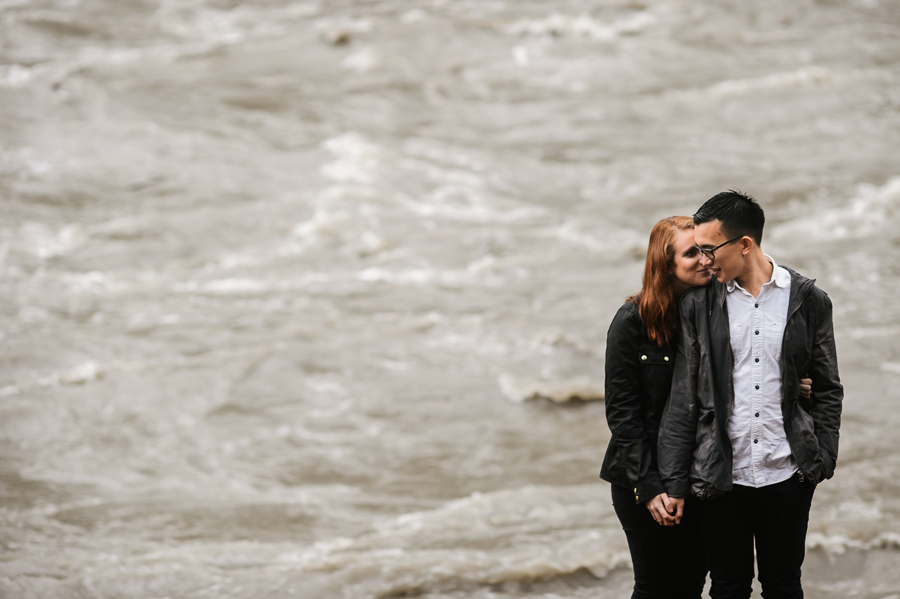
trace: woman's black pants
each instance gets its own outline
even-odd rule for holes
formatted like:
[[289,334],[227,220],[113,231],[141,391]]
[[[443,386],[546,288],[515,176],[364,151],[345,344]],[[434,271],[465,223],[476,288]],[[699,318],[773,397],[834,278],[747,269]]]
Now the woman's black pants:
[[681,523],[673,527],[666,527],[656,523],[643,503],[635,503],[632,491],[612,484],[613,506],[625,532],[633,564],[635,582],[632,599],[697,599],[701,597],[707,572],[699,529],[696,523],[696,514],[691,514],[693,502],[689,503]]

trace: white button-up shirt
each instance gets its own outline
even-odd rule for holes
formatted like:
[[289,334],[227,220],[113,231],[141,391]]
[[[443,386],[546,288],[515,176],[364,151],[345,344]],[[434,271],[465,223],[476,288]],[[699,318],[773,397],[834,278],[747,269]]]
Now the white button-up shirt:
[[772,278],[762,286],[759,296],[755,298],[734,280],[727,283],[727,304],[731,344],[734,356],[734,405],[727,427],[733,450],[733,484],[754,487],[761,487],[787,480],[798,470],[787,440],[781,408],[783,392],[780,362],[789,301],[791,278],[789,272],[766,256],[773,266]]

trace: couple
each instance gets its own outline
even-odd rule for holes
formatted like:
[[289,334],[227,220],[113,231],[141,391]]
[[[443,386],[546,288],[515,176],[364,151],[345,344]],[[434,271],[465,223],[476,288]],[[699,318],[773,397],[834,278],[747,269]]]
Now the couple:
[[607,418],[612,434],[600,476],[612,484],[613,505],[625,532],[633,562],[635,582],[632,598],[699,599],[709,570],[712,599],[748,599],[754,574],[754,547],[765,599],[802,599],[801,574],[810,505],[816,484],[834,475],[843,393],[838,374],[830,299],[812,281],[778,264],[760,249],[765,218],[762,208],[750,196],[729,190],[712,197],[691,217],[671,217],[658,222],[651,233],[641,292],[627,300],[613,319],[607,338],[605,387]]

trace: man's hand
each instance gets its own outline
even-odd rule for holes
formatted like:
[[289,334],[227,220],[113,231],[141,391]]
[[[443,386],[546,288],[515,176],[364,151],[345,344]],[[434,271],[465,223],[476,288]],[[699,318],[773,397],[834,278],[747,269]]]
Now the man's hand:
[[654,520],[658,523],[665,526],[673,526],[679,523],[682,516],[684,499],[669,498],[666,493],[662,493],[644,503],[650,512]]
[[809,398],[811,394],[811,390],[812,380],[807,376],[800,379],[800,383],[801,393],[804,397]]
[[674,512],[674,522],[677,526],[682,521],[685,501],[684,498],[670,498],[669,500],[675,509]]

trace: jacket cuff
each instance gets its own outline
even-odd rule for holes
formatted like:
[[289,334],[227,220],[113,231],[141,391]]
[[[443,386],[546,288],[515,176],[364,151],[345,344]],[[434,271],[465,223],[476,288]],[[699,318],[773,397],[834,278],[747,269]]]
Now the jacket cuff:
[[642,503],[662,493],[667,492],[662,483],[658,473],[653,472],[648,474],[636,483],[632,490],[636,504]]
[[667,481],[665,490],[670,498],[686,498],[690,492],[690,486],[688,482],[676,481]]

